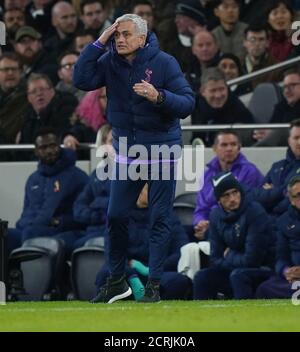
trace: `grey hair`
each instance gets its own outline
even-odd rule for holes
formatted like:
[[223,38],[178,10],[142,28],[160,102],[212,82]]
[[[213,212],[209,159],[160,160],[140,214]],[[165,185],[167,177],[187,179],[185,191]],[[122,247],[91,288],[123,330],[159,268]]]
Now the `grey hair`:
[[123,22],[130,21],[134,22],[137,32],[139,35],[143,35],[147,36],[148,29],[147,26],[147,21],[135,14],[125,14],[117,18],[115,22]]
[[300,175],[297,175],[293,176],[290,180],[288,184],[288,194],[291,195],[291,190],[295,184],[300,182]]
[[214,81],[218,81],[223,80],[225,83],[226,81],[224,73],[218,68],[216,67],[212,67],[206,69],[201,76],[201,87],[202,87],[212,80]]

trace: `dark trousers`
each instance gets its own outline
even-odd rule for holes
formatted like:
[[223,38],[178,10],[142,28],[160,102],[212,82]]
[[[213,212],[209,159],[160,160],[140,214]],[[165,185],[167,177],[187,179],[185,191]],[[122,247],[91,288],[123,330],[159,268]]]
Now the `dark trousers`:
[[257,289],[256,294],[256,298],[263,299],[288,298],[291,298],[295,290],[292,290],[291,285],[285,278],[278,276],[272,276],[270,279],[262,283]]
[[199,300],[216,299],[219,292],[229,298],[242,299],[249,299],[254,298],[256,289],[262,282],[266,280],[272,275],[272,271],[267,268],[241,268],[230,271],[218,266],[214,266],[197,272],[194,278],[194,299]]
[[[117,179],[112,181],[108,211],[108,221],[109,239],[108,244],[109,264],[111,275],[116,276],[120,276],[124,274],[127,255],[126,250],[128,246],[128,218],[130,210],[134,208],[140,193],[146,182],[148,183],[148,202],[151,232],[149,240],[149,250],[150,254],[149,263],[149,278],[159,280],[163,272],[163,265],[167,254],[171,233],[170,215],[172,210],[175,191],[176,181],[174,175],[174,163],[169,164],[171,171],[169,180],[161,180],[162,170],[161,167],[156,179],[148,172],[148,181],[139,179],[135,180],[130,179],[124,180],[119,180],[120,163],[116,163],[115,175]],[[128,169],[128,165],[121,165]]]

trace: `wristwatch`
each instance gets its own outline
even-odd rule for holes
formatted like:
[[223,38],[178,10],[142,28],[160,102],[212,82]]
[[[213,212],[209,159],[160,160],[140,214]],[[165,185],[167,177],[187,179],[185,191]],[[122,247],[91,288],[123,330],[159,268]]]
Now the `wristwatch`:
[[161,91],[159,91],[157,98],[156,104],[159,105],[163,103],[165,99],[165,96],[163,92]]

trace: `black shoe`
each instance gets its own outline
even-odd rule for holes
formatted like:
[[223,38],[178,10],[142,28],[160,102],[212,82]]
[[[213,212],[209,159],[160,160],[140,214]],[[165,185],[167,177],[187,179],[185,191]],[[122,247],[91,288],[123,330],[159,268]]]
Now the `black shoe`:
[[149,280],[146,285],[145,289],[145,293],[144,296],[137,302],[144,303],[152,303],[159,302],[160,300],[160,296],[159,289],[160,285],[158,281],[155,281]]
[[124,299],[132,294],[132,290],[131,289],[128,285],[125,279],[125,275],[120,278],[120,279],[116,280],[112,277],[108,277],[105,285],[104,285],[100,288],[100,292],[89,302],[91,303],[112,303],[118,300]]

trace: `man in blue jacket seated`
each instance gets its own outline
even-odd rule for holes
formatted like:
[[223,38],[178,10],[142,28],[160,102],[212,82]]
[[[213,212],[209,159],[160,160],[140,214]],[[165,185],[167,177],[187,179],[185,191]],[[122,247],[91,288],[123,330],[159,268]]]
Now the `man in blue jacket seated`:
[[287,148],[286,158],[274,163],[266,175],[264,181],[264,188],[273,190],[280,189],[284,190],[281,198],[269,201],[269,192],[260,195],[261,197],[258,201],[262,202],[267,211],[276,218],[288,210],[289,200],[285,195],[288,183],[292,177],[300,173],[300,118],[291,122],[289,132],[288,143],[289,147]]
[[[292,177],[288,185],[288,195],[290,203],[288,210],[278,219],[277,224],[278,225],[276,257],[276,277],[275,275],[268,280],[262,283],[258,288],[256,293],[256,297],[269,299],[274,298],[291,298],[296,289],[300,287],[299,283],[300,281],[300,175]],[[293,282],[295,286],[292,288]]]
[[[112,125],[113,144],[116,154],[114,178],[111,182],[111,190],[108,211],[109,249],[109,258],[110,276],[107,282],[107,289],[102,291],[102,302],[125,298],[131,294],[125,279],[126,253],[128,237],[128,223],[130,211],[134,208],[139,195],[145,184],[149,183],[149,213],[151,228],[149,268],[149,277],[142,302],[159,302],[159,290],[160,280],[163,273],[163,264],[168,252],[168,244],[171,234],[170,215],[172,211],[175,186],[176,160],[180,157],[181,145],[181,130],[179,120],[188,117],[193,110],[195,101],[193,91],[185,79],[177,61],[171,56],[161,51],[155,34],[147,31],[147,22],[137,15],[126,14],[117,19],[115,23],[104,31],[98,39],[83,50],[75,66],[73,80],[76,87],[83,90],[94,90],[106,85],[108,99],[107,112],[107,120]],[[160,146],[165,151],[156,152]],[[143,170],[142,175],[138,170]]]
[[272,243],[274,242],[269,219],[267,214],[260,204],[253,202],[249,202],[240,184],[230,172],[222,172],[213,178],[214,193],[220,205],[211,212],[210,219],[209,239],[211,248],[211,266],[197,272],[194,278],[194,299],[216,299],[219,292],[228,297],[233,297],[236,299],[244,299],[253,298],[255,290],[260,283],[270,277],[272,272],[269,266],[272,262]]
[[88,181],[88,176],[81,170],[75,166],[76,160],[76,154],[71,150],[60,148],[59,139],[54,129],[45,127],[39,130],[35,139],[35,153],[39,161],[37,171],[30,175],[26,183],[24,204],[21,216],[16,225],[16,229],[10,229],[8,235],[8,245],[9,251],[21,246],[24,241],[30,238],[45,236],[53,236],[63,231],[74,229],[78,228],[79,224],[74,221],[72,211],[73,203]]
[[[149,240],[151,237],[151,227],[149,215],[148,200],[148,186],[145,185],[137,201],[135,209],[131,213],[130,219],[128,227],[129,231],[129,236],[127,250],[127,255],[126,276],[130,286],[133,295],[136,300],[140,300],[144,293],[144,285],[148,278],[149,272]],[[174,212],[170,213],[171,235],[167,243],[167,257],[163,267],[163,272],[160,284],[160,294],[162,299],[184,299],[188,297],[191,289],[191,282],[189,278],[176,272],[180,253],[180,248],[188,242],[188,237]],[[101,302],[101,291],[106,289],[105,281],[109,274],[109,268],[107,263],[100,270],[97,276],[96,283],[98,295],[92,301],[92,303]],[[106,255],[108,243],[106,235],[105,243]]]

